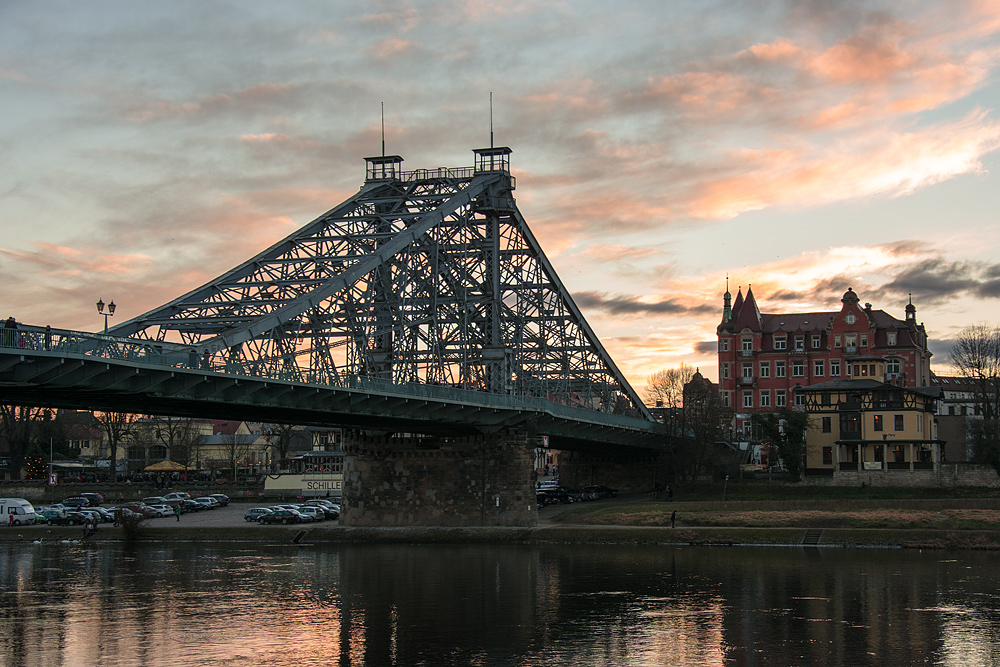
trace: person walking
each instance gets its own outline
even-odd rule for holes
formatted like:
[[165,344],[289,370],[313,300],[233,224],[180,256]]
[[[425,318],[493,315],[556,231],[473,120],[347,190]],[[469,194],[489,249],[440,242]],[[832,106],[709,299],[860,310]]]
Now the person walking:
[[179,502],[175,507],[174,510],[176,517],[177,522],[181,521],[180,520],[181,514],[181,506]]
[[672,512],[670,520],[671,528],[675,528],[676,514],[677,514],[676,510]]

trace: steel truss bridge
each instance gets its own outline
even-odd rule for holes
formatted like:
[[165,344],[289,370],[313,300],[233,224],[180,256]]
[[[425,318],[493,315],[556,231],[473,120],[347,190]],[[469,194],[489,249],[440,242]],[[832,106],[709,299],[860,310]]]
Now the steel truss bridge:
[[30,405],[330,425],[435,435],[481,434],[520,425],[550,436],[553,447],[580,448],[610,443],[655,448],[655,422],[584,319],[516,207],[509,165],[510,148],[476,149],[474,167],[403,171],[399,155],[367,158],[366,181],[357,194],[239,266],[179,298],[99,334],[26,326],[0,330],[0,401]]

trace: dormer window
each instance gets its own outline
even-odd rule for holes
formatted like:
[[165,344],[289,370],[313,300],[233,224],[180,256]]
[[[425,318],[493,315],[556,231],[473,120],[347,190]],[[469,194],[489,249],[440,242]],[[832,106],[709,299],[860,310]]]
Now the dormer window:
[[812,338],[812,349],[816,349],[820,348],[821,344],[821,336],[819,335],[813,335]]
[[848,313],[845,318],[845,322],[849,325],[853,325],[856,321],[856,316],[852,313]]
[[887,332],[887,346],[895,346],[896,344],[897,336],[895,332]]
[[795,336],[795,351],[804,351],[804,336]]
[[786,350],[786,339],[785,335],[780,337],[776,337],[773,339],[774,349],[777,350]]

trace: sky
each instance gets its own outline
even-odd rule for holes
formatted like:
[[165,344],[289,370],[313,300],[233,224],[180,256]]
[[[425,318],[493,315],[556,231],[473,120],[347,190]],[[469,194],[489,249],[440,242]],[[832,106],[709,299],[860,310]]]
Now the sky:
[[490,93],[495,144],[510,146],[518,209],[616,364],[641,394],[650,373],[686,362],[717,380],[716,334],[727,280],[733,295],[751,285],[762,312],[833,311],[849,286],[862,300],[901,319],[910,298],[929,333],[933,369],[947,374],[950,343],[968,324],[1000,324],[1000,81],[1000,0],[853,2],[849,0],[585,2],[558,1],[226,2],[0,1],[0,305],[0,316],[36,325],[95,331],[104,326],[94,304],[101,299],[119,306],[111,324],[142,314],[222,274],[353,195],[364,181],[364,156],[380,154],[383,103],[386,153],[404,156],[404,169],[471,166],[472,149],[490,145]]

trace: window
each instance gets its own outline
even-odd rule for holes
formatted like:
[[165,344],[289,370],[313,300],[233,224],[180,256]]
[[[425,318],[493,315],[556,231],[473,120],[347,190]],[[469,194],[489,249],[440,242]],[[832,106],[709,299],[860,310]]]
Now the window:
[[895,346],[896,344],[897,336],[896,332],[887,332],[887,346]]
[[729,379],[730,375],[729,374],[729,364],[724,362],[721,366],[721,376],[725,379]]
[[867,334],[862,333],[860,336],[860,344],[862,348],[863,348],[867,347],[868,343],[868,338]]
[[884,462],[884,449],[883,445],[876,445],[874,448],[874,461],[879,462]]
[[842,339],[840,334],[836,334],[834,338],[834,344],[835,348],[841,348],[842,346]]
[[760,377],[763,378],[770,378],[770,362],[761,362],[759,367]]
[[818,377],[822,377],[824,374],[825,361],[821,360],[815,360],[814,363],[814,376]]
[[775,361],[775,377],[782,378],[786,377],[786,362],[782,361]]
[[792,362],[792,377],[800,377],[804,376],[804,362],[800,360],[796,360]]
[[779,390],[775,392],[776,404],[777,407],[786,407],[786,392],[783,390]]
[[804,351],[804,336],[795,336],[795,351]]
[[822,433],[832,433],[832,417],[828,416],[824,416],[822,419]]
[[893,450],[894,462],[900,463],[905,462],[905,454],[903,445],[894,445]]
[[877,414],[873,416],[873,430],[876,432],[880,432],[884,430],[883,425],[883,415]]
[[845,316],[845,322],[849,325],[853,325],[856,321],[856,317],[854,313],[850,313]]
[[753,408],[753,403],[752,392],[746,391],[748,392],[743,392],[743,408]]
[[760,407],[770,407],[770,391],[761,391],[759,398],[760,403]]
[[773,340],[773,345],[775,350],[786,350],[786,337],[782,336],[783,337],[775,337]]
[[753,350],[753,341],[751,337],[751,339],[744,338],[742,341],[742,351],[745,353],[751,353]]
[[822,449],[822,459],[824,465],[833,465],[833,456],[832,447],[828,446],[824,446]]
[[724,352],[728,352],[729,350],[729,340],[727,339],[721,339],[720,342],[720,350]]
[[885,371],[887,375],[900,375],[900,359],[887,359],[885,365]]
[[730,407],[730,392],[726,391],[727,392],[723,392],[722,396],[723,400],[723,404],[726,408]]
[[849,333],[845,335],[845,349],[849,352],[855,352],[857,349],[857,333]]
[[916,419],[916,425],[917,429],[916,429],[918,433],[922,433],[923,431],[923,420],[922,416],[918,416]]
[[745,379],[752,380],[753,376],[753,364],[745,361],[742,365],[742,377]]
[[826,406],[831,405],[831,392],[821,392],[821,405]]
[[812,338],[812,349],[816,349],[820,348],[821,344],[821,336],[819,335],[813,335]]
[[840,376],[840,360],[830,360],[830,376]]
[[899,432],[904,430],[904,414],[894,414],[894,431]]
[[796,406],[805,406],[805,394],[799,390],[794,393],[794,401]]

